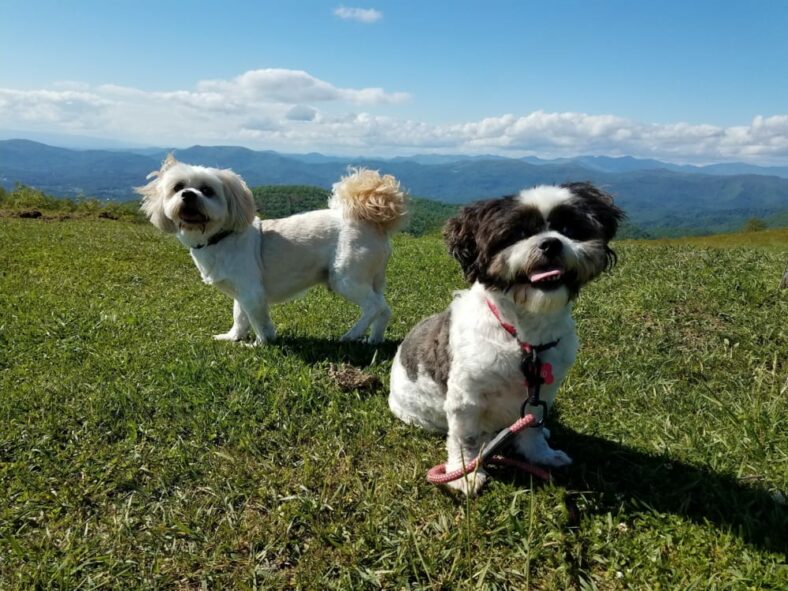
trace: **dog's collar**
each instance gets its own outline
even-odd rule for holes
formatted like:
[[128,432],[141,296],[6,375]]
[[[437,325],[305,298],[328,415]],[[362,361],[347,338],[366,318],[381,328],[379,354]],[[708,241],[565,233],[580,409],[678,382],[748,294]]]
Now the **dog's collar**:
[[534,345],[524,341],[520,340],[516,328],[511,324],[505,321],[502,317],[498,308],[490,299],[486,299],[487,305],[503,329],[516,339],[517,343],[524,352],[530,354],[533,352],[539,353],[559,345],[560,339],[540,345]]
[[525,380],[525,384],[528,394],[521,407],[521,417],[525,417],[527,413],[527,407],[542,407],[542,414],[538,421],[531,425],[535,427],[541,427],[547,418],[549,408],[546,402],[539,397],[542,384],[551,385],[554,381],[551,363],[543,362],[539,357],[540,353],[558,345],[560,339],[539,345],[534,345],[520,340],[516,328],[503,320],[497,307],[490,299],[486,299],[487,305],[503,329],[515,338],[521,350],[521,359],[520,368]]
[[207,246],[211,246],[216,244],[233,233],[231,230],[224,230],[217,233],[210,237],[206,243],[190,247],[192,250],[201,249]]

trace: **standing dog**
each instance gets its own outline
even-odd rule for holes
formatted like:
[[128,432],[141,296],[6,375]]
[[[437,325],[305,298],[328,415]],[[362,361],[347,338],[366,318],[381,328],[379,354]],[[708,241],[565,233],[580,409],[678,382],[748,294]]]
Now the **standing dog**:
[[333,186],[328,208],[279,219],[263,220],[256,218],[252,194],[240,176],[230,171],[178,163],[171,154],[146,186],[136,189],[143,196],[142,209],[156,227],[177,237],[187,247],[206,284],[213,285],[234,300],[232,328],[226,333],[214,336],[218,340],[242,341],[252,328],[260,345],[275,338],[275,328],[269,316],[269,305],[287,300],[316,284],[323,283],[361,308],[361,318],[341,339],[358,341],[370,330],[369,343],[381,342],[391,313],[384,296],[386,266],[391,252],[390,237],[406,217],[406,196],[395,177],[363,169],[355,169]]
[[[524,343],[540,351],[538,359],[553,371],[541,388],[541,398],[549,407],[575,358],[578,344],[570,306],[581,287],[615,263],[615,255],[608,245],[624,215],[607,194],[587,183],[574,183],[557,186],[540,186],[506,198],[479,202],[466,207],[446,225],[444,235],[451,253],[459,262],[471,288],[458,294],[447,310],[422,321],[406,336],[393,361],[389,407],[404,422],[447,434],[448,472],[469,463],[495,434],[518,419],[527,394],[522,366]],[[517,434],[513,449],[533,462],[550,466],[563,466],[572,462],[567,454],[548,446],[546,429],[536,427]],[[476,493],[486,481],[486,473],[479,469],[474,478],[463,478],[450,484],[468,494]],[[542,411],[528,407],[539,418]]]

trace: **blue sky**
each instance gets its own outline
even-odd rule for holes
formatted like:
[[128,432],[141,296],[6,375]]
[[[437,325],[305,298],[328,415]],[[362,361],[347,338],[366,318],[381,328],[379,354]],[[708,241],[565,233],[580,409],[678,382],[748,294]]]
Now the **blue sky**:
[[563,156],[584,153],[628,154],[691,162],[739,159],[770,164],[788,159],[788,2],[625,1],[477,2],[298,2],[72,1],[4,0],[0,8],[4,31],[0,39],[0,129],[91,136],[144,145],[236,144],[284,150],[391,155],[424,152],[528,154]]

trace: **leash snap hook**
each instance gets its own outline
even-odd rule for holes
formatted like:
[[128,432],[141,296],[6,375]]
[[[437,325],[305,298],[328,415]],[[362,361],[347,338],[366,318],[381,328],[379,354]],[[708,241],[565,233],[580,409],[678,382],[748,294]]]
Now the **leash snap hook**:
[[[530,425],[530,428],[541,427],[545,424],[548,414],[548,408],[547,403],[543,400],[528,398],[523,403],[521,409],[521,417],[525,417],[527,413],[527,406],[536,407],[541,407],[542,410],[540,418]],[[532,414],[537,415],[534,413],[530,413]]]

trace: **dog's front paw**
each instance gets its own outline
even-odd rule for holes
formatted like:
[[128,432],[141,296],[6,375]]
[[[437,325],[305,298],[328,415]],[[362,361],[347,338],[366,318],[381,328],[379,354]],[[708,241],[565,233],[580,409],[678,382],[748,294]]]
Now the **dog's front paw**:
[[545,438],[550,432],[542,429],[531,429],[521,433],[516,442],[516,449],[518,453],[526,458],[529,462],[552,467],[560,467],[572,464],[571,458],[565,452],[551,448]]
[[238,334],[232,331],[228,331],[230,332],[214,335],[212,339],[219,341],[224,341],[239,342],[243,340],[244,336]]
[[364,339],[364,335],[357,335],[351,331],[346,333],[340,337],[340,342],[356,342],[360,341]]
[[533,457],[528,458],[535,463],[552,467],[560,467],[567,466],[572,464],[572,460],[565,452],[547,447]]
[[477,470],[477,471],[469,473],[458,479],[448,483],[446,483],[446,486],[463,493],[467,496],[474,496],[478,494],[487,482],[488,474],[482,470]]

